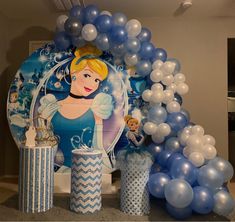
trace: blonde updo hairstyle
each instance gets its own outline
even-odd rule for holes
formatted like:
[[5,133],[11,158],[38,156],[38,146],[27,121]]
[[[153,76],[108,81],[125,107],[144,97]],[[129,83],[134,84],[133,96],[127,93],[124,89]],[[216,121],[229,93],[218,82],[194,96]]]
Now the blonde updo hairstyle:
[[134,118],[130,115],[126,115],[124,118],[124,120],[127,126],[129,127],[129,124],[135,122],[133,123],[139,124],[139,121],[135,118]]
[[75,57],[72,61],[70,67],[70,73],[73,74],[73,73],[82,71],[84,68],[88,66],[91,69],[98,74],[99,74],[102,80],[106,79],[108,74],[108,68],[106,64],[104,62],[97,58],[85,58],[78,62],[79,59],[86,56],[86,55],[99,56],[103,53],[102,52],[93,46],[89,45],[84,45],[86,46],[76,49],[75,54],[74,52]]

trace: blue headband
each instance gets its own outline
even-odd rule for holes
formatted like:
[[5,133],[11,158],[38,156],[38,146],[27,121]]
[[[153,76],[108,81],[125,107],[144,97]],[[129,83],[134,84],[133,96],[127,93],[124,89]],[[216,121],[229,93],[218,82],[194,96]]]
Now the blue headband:
[[77,60],[76,65],[80,63],[82,60],[87,59],[99,59],[99,57],[94,55],[88,54],[86,55],[85,55],[81,57]]

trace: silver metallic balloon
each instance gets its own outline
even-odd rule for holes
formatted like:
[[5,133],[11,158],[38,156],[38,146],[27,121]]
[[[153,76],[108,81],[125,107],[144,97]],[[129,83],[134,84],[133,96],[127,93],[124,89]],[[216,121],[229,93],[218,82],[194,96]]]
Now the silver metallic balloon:
[[220,215],[227,216],[233,211],[235,206],[233,197],[227,192],[225,191],[218,191],[214,196],[214,207],[213,211],[218,214]]
[[82,29],[82,25],[79,19],[75,17],[71,17],[69,18],[65,21],[64,28],[65,30],[69,35],[76,36],[80,35]]
[[57,32],[58,31],[64,31],[64,25],[66,21],[68,18],[68,16],[66,15],[61,15],[57,18],[56,23]]

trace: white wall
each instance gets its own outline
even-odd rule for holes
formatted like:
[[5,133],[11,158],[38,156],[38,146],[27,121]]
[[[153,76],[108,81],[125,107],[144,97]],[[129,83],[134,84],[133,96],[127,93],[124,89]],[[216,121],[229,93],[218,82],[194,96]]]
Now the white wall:
[[[182,66],[182,72],[186,75],[188,83],[190,87],[190,92],[184,98],[184,107],[190,111],[193,122],[202,125],[205,129],[207,134],[213,135],[217,141],[217,147],[219,154],[226,158],[228,154],[227,115],[227,105],[226,101],[227,91],[227,37],[235,37],[235,19],[215,18],[211,18],[195,20],[186,20],[178,18],[140,18],[141,23],[150,29],[153,35],[153,41],[157,47],[161,47],[167,50],[169,57],[173,57],[178,59]],[[29,40],[45,40],[52,39],[56,16],[50,18],[46,18],[39,21],[9,21],[8,28],[8,35],[9,45],[7,49],[7,63],[9,63],[9,68],[6,75],[7,81],[6,91],[17,70],[28,54],[28,44]],[[7,133],[4,150],[5,166],[5,174],[18,174],[18,151],[8,131]]]

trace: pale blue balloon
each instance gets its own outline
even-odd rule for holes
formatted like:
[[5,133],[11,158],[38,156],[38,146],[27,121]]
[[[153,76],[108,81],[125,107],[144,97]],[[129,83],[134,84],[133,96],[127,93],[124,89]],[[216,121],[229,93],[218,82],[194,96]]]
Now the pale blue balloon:
[[180,63],[177,59],[173,58],[170,58],[166,60],[172,62],[175,64],[175,68],[173,72],[173,74],[179,73],[181,69],[181,67]]
[[139,40],[137,38],[133,37],[132,38],[128,38],[126,42],[125,43],[126,48],[128,52],[133,53],[137,53],[140,49],[141,45]]
[[151,62],[150,62],[147,60],[142,60],[138,62],[136,66],[136,71],[138,75],[145,76],[149,75],[152,70],[152,67]]
[[167,139],[165,143],[165,149],[168,150],[172,151],[177,152],[181,149],[181,146],[178,138],[176,137],[171,137]]
[[193,190],[189,183],[184,180],[180,179],[173,179],[165,186],[165,190],[164,192],[166,200],[174,207],[179,208],[184,208],[190,205],[193,199]]
[[226,216],[228,216],[234,209],[235,205],[233,197],[228,192],[224,191],[220,191],[214,195],[214,207],[213,211],[219,215]]
[[113,21],[113,23],[114,25],[123,26],[127,23],[127,17],[122,13],[114,13],[112,17]]
[[208,188],[212,190],[213,190],[222,186],[223,182],[223,178],[224,179],[222,174],[212,166],[208,165],[204,165],[206,166],[202,166],[198,171],[197,180],[200,186],[203,186]]
[[156,105],[156,106],[153,107],[149,110],[148,115],[148,120],[157,124],[159,124],[165,122],[167,118],[167,113],[165,109],[161,106]]

